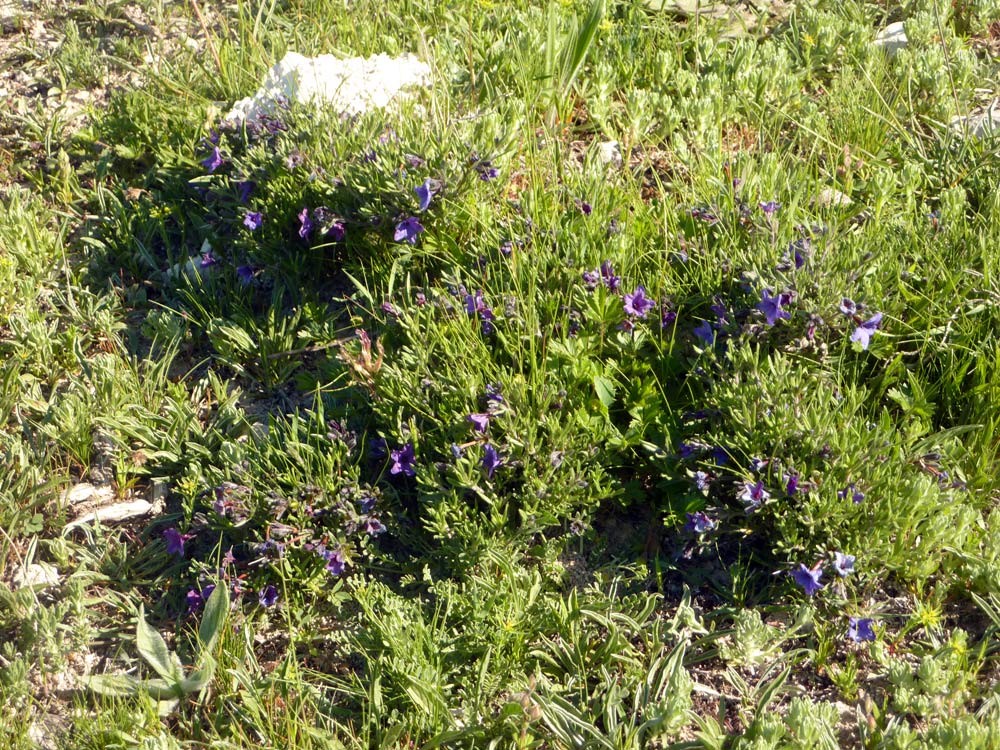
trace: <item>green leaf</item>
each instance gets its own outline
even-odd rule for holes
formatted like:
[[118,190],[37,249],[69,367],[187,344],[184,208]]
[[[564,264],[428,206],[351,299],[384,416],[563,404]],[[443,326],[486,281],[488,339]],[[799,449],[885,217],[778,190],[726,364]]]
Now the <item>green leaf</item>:
[[116,697],[126,697],[136,695],[139,691],[141,683],[134,676],[122,674],[103,674],[87,677],[85,685],[92,691],[98,694]]
[[162,677],[166,680],[177,682],[182,678],[181,666],[176,656],[171,653],[161,635],[153,628],[149,626],[145,619],[144,608],[140,604],[136,635],[136,642],[138,651],[145,661]]
[[204,654],[201,667],[180,682],[180,686],[184,694],[197,693],[202,691],[211,681],[214,675],[216,669],[217,663],[211,655]]
[[226,621],[229,607],[229,598],[228,589],[225,584],[216,585],[205,606],[203,615],[198,634],[202,652],[206,654],[213,652]]
[[604,376],[595,375],[593,379],[594,386],[598,397],[605,408],[609,408],[614,404],[616,391],[616,385],[614,381]]

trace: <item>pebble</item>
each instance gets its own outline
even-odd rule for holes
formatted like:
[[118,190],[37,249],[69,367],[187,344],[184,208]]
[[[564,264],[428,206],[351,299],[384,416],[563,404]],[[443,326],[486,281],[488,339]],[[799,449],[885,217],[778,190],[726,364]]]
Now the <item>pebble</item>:
[[894,22],[878,32],[874,41],[875,46],[882,48],[891,59],[901,50],[906,48],[908,42],[905,31],[903,22]]
[[965,116],[956,116],[952,118],[949,124],[952,131],[960,135],[978,139],[984,139],[1000,133],[1000,112],[997,108],[998,101],[994,101],[983,111]]

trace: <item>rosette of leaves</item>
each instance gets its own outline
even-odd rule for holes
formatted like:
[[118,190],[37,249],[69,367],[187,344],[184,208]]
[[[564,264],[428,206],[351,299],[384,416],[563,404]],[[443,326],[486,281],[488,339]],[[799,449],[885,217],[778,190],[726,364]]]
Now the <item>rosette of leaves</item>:
[[162,636],[146,621],[144,609],[140,604],[136,633],[136,645],[140,655],[159,677],[143,679],[127,674],[108,674],[92,676],[87,682],[87,687],[96,693],[114,697],[130,697],[145,694],[156,700],[160,715],[167,715],[177,707],[181,699],[189,695],[201,693],[214,677],[216,662],[212,655],[226,621],[229,604],[228,591],[226,585],[217,585],[208,599],[198,633],[198,649],[194,669],[186,674],[179,656],[169,649]]

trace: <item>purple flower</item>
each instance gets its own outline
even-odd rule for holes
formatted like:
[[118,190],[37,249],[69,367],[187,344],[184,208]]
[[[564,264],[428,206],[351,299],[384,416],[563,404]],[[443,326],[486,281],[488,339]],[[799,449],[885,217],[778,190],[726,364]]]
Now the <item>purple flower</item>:
[[210,249],[202,253],[199,265],[202,268],[208,268],[217,264],[220,262],[214,256]]
[[729,323],[728,317],[729,313],[725,306],[716,298],[716,302],[710,306],[711,312],[716,315],[717,319],[715,326],[719,329]]
[[481,180],[488,181],[496,178],[499,174],[498,170],[495,168],[490,160],[482,160],[475,156],[473,156],[474,167],[477,171]]
[[364,527],[367,534],[372,537],[378,536],[385,532],[386,528],[378,518],[370,517],[366,519]]
[[504,403],[504,398],[501,392],[501,386],[498,384],[487,384],[485,388],[485,395],[487,402],[497,404]]
[[661,329],[665,329],[674,325],[677,319],[677,313],[673,310],[670,302],[664,302],[661,308]]
[[759,203],[759,207],[764,214],[769,218],[781,207],[781,204],[773,200],[771,201],[763,202]]
[[796,584],[803,588],[806,594],[811,597],[824,586],[820,582],[822,571],[818,565],[812,569],[808,568],[803,564],[799,564],[798,568],[791,574]]
[[502,459],[500,458],[499,454],[493,445],[488,443],[484,445],[484,454],[481,463],[482,467],[486,470],[488,478],[492,478],[495,471],[502,463]]
[[883,315],[879,312],[866,321],[860,324],[855,330],[850,339],[852,342],[856,342],[860,344],[862,350],[867,350],[871,337],[880,325]]
[[726,449],[720,446],[717,446],[711,449],[711,455],[717,466],[723,466],[729,463],[730,457]]
[[854,566],[856,557],[852,555],[847,555],[837,550],[834,554],[835,558],[833,564],[834,569],[840,577],[845,577],[854,571]]
[[384,301],[381,306],[381,310],[391,316],[398,319],[401,314],[397,308],[389,301]]
[[427,210],[431,202],[434,192],[432,188],[432,182],[430,178],[427,178],[422,185],[419,186],[414,189],[419,201],[418,211],[423,212]]
[[247,285],[251,283],[256,273],[254,268],[249,265],[242,265],[237,267],[236,272],[239,279],[243,285]]
[[187,609],[188,614],[192,614],[198,610],[210,596],[216,586],[213,584],[209,584],[199,591],[195,589],[191,589],[186,593]]
[[710,517],[705,513],[701,511],[691,513],[687,513],[687,522],[684,527],[686,530],[701,534],[715,529],[717,524],[715,520]]
[[576,200],[576,205],[585,216],[589,216],[592,212],[592,205],[585,201]]
[[346,236],[346,229],[344,223],[338,220],[333,220],[325,231],[325,235],[333,242],[342,242]]
[[415,244],[419,235],[424,231],[424,227],[420,223],[417,218],[411,216],[397,224],[394,235],[394,241],[399,242],[407,242],[411,244]]
[[678,447],[678,457],[682,460],[686,460],[694,457],[700,454],[703,446],[687,443],[681,443]]
[[770,494],[764,487],[762,479],[755,482],[744,481],[744,490],[738,497],[747,507],[748,512],[757,508],[764,502],[770,498]]
[[276,587],[272,584],[268,584],[265,588],[260,591],[258,595],[259,602],[262,607],[270,607],[275,605],[279,599],[279,595]]
[[703,492],[708,489],[711,479],[710,475],[703,471],[699,470],[694,473],[694,482],[698,490]]
[[621,278],[616,275],[610,261],[606,260],[601,265],[600,269],[602,278],[605,285],[610,291],[614,292],[618,290],[620,286]]
[[361,497],[359,504],[361,512],[366,514],[372,511],[376,504],[376,497],[372,495],[368,494]]
[[624,310],[628,315],[641,318],[645,318],[647,312],[655,306],[656,302],[646,296],[645,288],[640,284],[632,294],[626,294],[624,298]]
[[841,301],[839,306],[840,312],[846,316],[852,316],[857,313],[857,304],[849,298],[844,297]]
[[794,496],[798,493],[799,475],[797,474],[786,475],[786,486],[785,491],[788,496]]
[[865,494],[857,489],[853,482],[846,487],[838,491],[838,499],[846,499],[850,493],[852,501],[855,504],[860,504],[865,498]]
[[246,180],[242,181],[235,182],[238,191],[239,201],[244,204],[248,202],[250,196],[256,185],[255,181]]
[[218,146],[214,146],[211,153],[201,163],[210,173],[213,172],[225,163]]
[[457,444],[451,443],[450,450],[454,458],[458,459],[462,456],[463,452],[462,447]]
[[390,451],[390,458],[393,462],[389,473],[394,475],[401,474],[412,477],[415,476],[415,452],[412,442],[409,442],[400,449]]
[[487,413],[471,413],[467,418],[474,426],[475,431],[482,433],[484,433],[488,430],[490,415]]
[[338,576],[342,574],[346,567],[346,559],[343,554],[342,550],[338,549],[334,550],[323,550],[322,555],[326,563],[325,569],[333,576]]
[[179,556],[183,557],[184,553],[185,542],[193,538],[195,535],[187,534],[182,534],[175,528],[171,527],[163,531],[163,536],[166,546],[166,550],[168,554]]
[[485,302],[482,290],[477,290],[476,295],[468,294],[465,295],[465,302],[466,312],[471,316],[478,314],[482,323],[482,330],[485,335],[489,335],[493,330],[492,322],[495,318],[493,311]]
[[253,232],[262,226],[263,218],[262,213],[258,212],[248,211],[245,215],[243,221],[243,225]]
[[864,618],[850,617],[847,635],[850,639],[857,643],[869,641],[874,641],[876,636],[873,627],[873,620],[870,618]]
[[596,288],[600,280],[600,271],[596,269],[596,270],[583,272],[582,277],[585,285],[588,290],[592,290]]
[[303,239],[307,239],[311,233],[313,227],[313,223],[310,217],[310,213],[308,207],[304,207],[298,216],[298,218],[301,224],[298,232],[298,236]]
[[694,335],[707,347],[714,345],[715,335],[715,331],[709,322],[705,320],[693,330]]
[[763,313],[768,326],[774,326],[778,319],[790,319],[790,313],[782,309],[785,299],[785,295],[781,295],[771,296],[770,289],[764,289],[762,295],[762,300],[755,308]]

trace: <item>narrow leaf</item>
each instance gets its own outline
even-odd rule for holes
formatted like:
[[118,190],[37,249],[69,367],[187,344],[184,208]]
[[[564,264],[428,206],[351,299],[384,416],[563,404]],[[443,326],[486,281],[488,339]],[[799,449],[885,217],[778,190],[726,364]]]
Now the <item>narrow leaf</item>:
[[215,586],[205,605],[203,617],[199,629],[199,639],[203,653],[209,654],[213,652],[226,622],[229,606],[229,599],[228,590],[225,584]]

